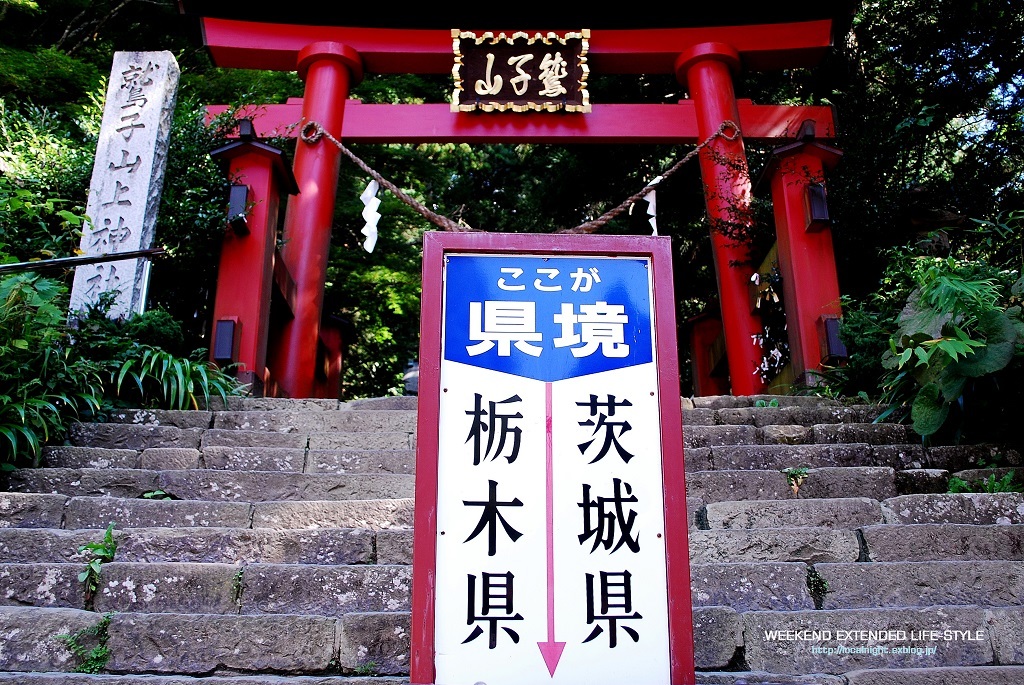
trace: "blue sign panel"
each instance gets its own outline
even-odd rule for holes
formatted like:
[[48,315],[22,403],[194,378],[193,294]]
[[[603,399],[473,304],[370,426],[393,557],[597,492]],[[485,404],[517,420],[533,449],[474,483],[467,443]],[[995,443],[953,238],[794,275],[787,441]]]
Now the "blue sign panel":
[[650,261],[642,258],[625,258],[494,255],[447,255],[445,269],[444,322],[444,359],[523,377],[549,382],[652,362],[653,358]]

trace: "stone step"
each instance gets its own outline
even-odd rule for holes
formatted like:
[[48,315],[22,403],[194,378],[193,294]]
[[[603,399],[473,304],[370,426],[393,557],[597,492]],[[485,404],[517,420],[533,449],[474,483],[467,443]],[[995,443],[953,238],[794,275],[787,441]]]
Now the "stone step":
[[[375,531],[359,528],[324,528],[312,530],[289,530],[175,527],[115,529],[113,533],[117,545],[116,560],[126,562],[181,562],[243,564],[260,563],[295,564],[409,564],[411,559],[411,530]],[[103,540],[105,530],[95,529],[65,530],[0,528],[0,559],[9,563],[84,563],[92,558],[91,553],[77,551],[82,545]]]
[[263,615],[268,614],[289,614],[339,617],[354,612],[407,611],[410,607],[411,569],[408,565],[368,565],[346,566],[263,564],[239,566],[228,564],[162,563],[128,563],[114,562],[102,565],[99,590],[95,599],[95,610],[102,612]]
[[865,498],[831,498],[824,499],[757,500],[708,503],[705,508],[705,519],[709,529],[790,529],[803,527],[855,529],[863,526],[884,523],[882,505],[876,500]]
[[62,495],[30,493],[0,492],[0,528],[61,528],[65,507],[68,498]]
[[102,497],[135,498],[164,492],[170,497],[183,500],[228,501],[238,502],[365,499],[390,499],[412,497],[415,479],[409,474],[316,474],[269,472],[248,472],[201,469],[156,471],[139,469],[84,469],[40,468],[19,470],[7,476],[7,486],[12,491]]
[[695,530],[689,531],[689,550],[691,564],[742,562],[800,562],[811,564],[826,562],[856,562],[861,556],[860,545],[856,531],[830,528],[765,529]]
[[838,407],[842,404],[836,399],[813,396],[783,395],[764,395],[739,396],[729,395],[716,395],[702,396],[682,399],[683,407],[719,409],[746,408],[762,408],[754,406],[760,404],[767,408],[773,403],[781,407],[813,407],[817,406]]
[[[352,612],[409,611],[412,569],[407,565],[368,564],[358,565],[304,565],[259,563],[239,564],[209,563],[125,562],[119,560],[102,564],[94,605],[97,612],[232,614],[248,615],[291,614],[339,617]],[[694,564],[691,570],[692,606],[729,606],[738,611],[811,609],[815,606],[807,585],[808,566],[802,563],[728,563],[720,564]],[[77,579],[84,566],[80,563],[1,563],[0,568],[0,605],[77,608],[84,607],[83,583]]]
[[204,677],[139,675],[88,675],[73,673],[0,673],[0,683],[14,683],[20,685],[280,685],[406,685],[409,679],[404,677],[366,676],[242,676]]
[[319,412],[295,411],[216,412],[213,416],[213,427],[217,429],[255,431],[268,431],[293,433],[346,432],[402,432],[411,433],[416,430],[416,412],[397,410],[348,410],[344,411],[323,411]]
[[788,425],[811,426],[819,424],[852,423],[870,423],[882,412],[878,407],[871,405],[835,406],[824,406],[820,404],[810,404],[802,406],[719,408],[717,412],[717,423],[728,425],[749,425],[761,427],[771,425]]
[[412,499],[246,502],[179,500],[130,499],[110,497],[67,497],[60,495],[32,493],[3,493],[0,497],[0,506],[6,506],[5,515],[0,520],[0,528],[53,528],[78,529],[105,528],[111,523],[120,528],[201,527],[299,529],[363,527],[373,529],[406,528],[412,525],[413,510]]
[[880,562],[866,563],[816,564],[814,570],[827,583],[822,609],[837,609],[947,605],[973,605],[991,607],[1020,606],[1024,597],[1024,562],[1014,561],[974,561]]
[[958,494],[921,494],[903,495],[886,500],[883,504],[887,523],[916,524],[927,523],[976,524],[1024,524],[1024,493],[962,493]]
[[[699,607],[694,610],[695,663],[700,670],[720,670],[735,662],[737,654],[750,671],[772,674],[841,674],[877,665],[881,657],[890,668],[926,668],[985,667],[992,664],[1021,665],[1024,657],[1018,641],[1024,613],[1021,607],[991,609],[972,606],[935,606],[926,608],[901,608],[738,612],[726,607]],[[130,673],[210,673],[217,669],[240,671],[267,670],[285,674],[323,671],[331,661],[346,669],[374,663],[376,673],[392,675],[408,672],[409,615],[403,612],[348,614],[341,618],[283,615],[250,616],[118,613],[109,622],[110,671]],[[13,622],[53,625],[62,620],[96,621],[100,615],[57,609],[0,608],[0,630]],[[36,648],[42,636],[38,632],[34,641],[27,630],[14,636],[10,649],[0,654],[0,667],[10,669],[11,657],[35,642]],[[52,656],[42,664],[42,670],[61,670]],[[335,630],[340,637],[335,649]]]
[[872,561],[884,562],[889,561],[994,560],[1024,561],[1024,525],[935,524],[890,524],[864,527],[860,531],[866,547],[867,557]]
[[785,473],[777,470],[744,470],[690,471],[686,473],[687,495],[708,503],[713,502],[752,500],[776,500],[802,498],[863,497],[882,499],[897,496],[896,472],[890,467],[824,467],[807,470],[797,493],[794,493]]
[[846,672],[844,676],[848,685],[1017,685],[1024,682],[1024,666],[995,666],[961,667],[952,666],[940,668],[876,669],[861,670]]

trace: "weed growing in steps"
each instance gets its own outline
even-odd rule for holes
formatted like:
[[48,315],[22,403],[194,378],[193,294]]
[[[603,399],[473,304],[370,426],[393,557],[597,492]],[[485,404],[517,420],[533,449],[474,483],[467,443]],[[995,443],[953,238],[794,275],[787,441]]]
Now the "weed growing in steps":
[[[73,672],[91,674],[98,674],[104,669],[110,657],[110,649],[106,646],[109,639],[108,629],[114,612],[103,614],[101,619],[96,625],[68,634],[61,634],[54,637],[64,644],[80,662]],[[95,645],[88,648],[82,643],[89,640],[89,638],[95,638]]]
[[78,580],[84,583],[84,609],[93,611],[95,595],[98,589],[102,564],[113,561],[118,546],[113,534],[115,522],[111,522],[108,526],[101,541],[83,544],[78,549],[79,553],[90,551],[94,557],[87,562],[85,569],[78,576]]

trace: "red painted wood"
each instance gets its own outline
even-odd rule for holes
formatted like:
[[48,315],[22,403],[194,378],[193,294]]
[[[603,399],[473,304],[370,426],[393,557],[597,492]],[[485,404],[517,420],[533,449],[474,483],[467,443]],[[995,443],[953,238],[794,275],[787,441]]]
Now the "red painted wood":
[[675,304],[670,238],[666,237],[460,233],[429,232],[424,234],[423,285],[421,304],[420,383],[418,410],[414,535],[410,682],[415,685],[434,683],[434,610],[436,569],[438,430],[439,413],[442,298],[442,266],[445,253],[505,252],[515,254],[555,254],[637,256],[652,258],[660,410],[666,542],[671,685],[694,685],[691,593],[678,361],[676,339]]
[[713,360],[711,356],[711,350],[712,346],[722,333],[721,319],[716,315],[704,315],[688,322],[690,329],[690,351],[692,363],[693,391],[695,396],[723,395],[729,393],[728,381],[724,377],[712,375],[713,367]]
[[[295,152],[294,173],[300,193],[290,200],[285,220],[283,257],[296,285],[294,316],[283,328],[280,347],[275,351],[275,368],[281,368],[280,386],[283,394],[290,397],[314,397],[314,379],[326,269],[328,260],[340,161],[340,150],[325,139],[315,143],[299,143]],[[349,47],[333,43],[317,43],[304,48],[296,64],[306,79],[306,95],[303,102],[303,117],[319,123],[334,136],[340,137],[345,104],[352,72],[356,70],[357,59]]]
[[660,409],[663,483],[665,509],[666,559],[669,605],[668,609],[671,680],[672,685],[691,685],[695,684],[687,509],[681,408],[675,310],[675,294],[670,240],[666,237],[655,240],[652,256],[653,281]]
[[234,182],[248,186],[251,209],[247,218],[249,234],[241,237],[229,228],[225,233],[218,271],[218,284],[215,298],[213,320],[237,319],[240,338],[237,360],[240,374],[252,374],[262,382],[265,377],[267,348],[266,335],[270,311],[274,248],[275,246],[280,190],[273,167],[276,160],[254,146],[250,151],[234,157],[230,163],[230,175]]
[[[737,228],[750,224],[751,184],[742,137],[730,142],[720,138],[703,150],[699,157],[711,230],[732,391],[733,395],[749,395],[761,393],[766,386],[756,371],[762,360],[760,348],[752,341],[762,330],[761,321],[751,310],[748,287],[754,268],[748,246],[726,236],[714,227],[724,224]],[[678,64],[680,79],[685,81],[697,108],[698,136],[703,139],[718,129],[724,121],[740,119],[730,71],[739,67],[739,56],[727,44],[706,44],[680,56]]]
[[412,685],[426,685],[434,683],[434,611],[436,591],[437,481],[438,476],[440,380],[443,246],[440,234],[428,231],[423,238],[422,278],[416,464],[411,624],[410,681]]
[[[570,115],[544,112],[504,113],[452,113],[447,104],[374,105],[348,100],[342,128],[343,139],[355,143],[442,143],[446,142],[489,143],[505,142],[595,144],[617,143],[676,144],[698,142],[696,105],[691,99],[672,105],[630,104],[593,105],[591,113]],[[820,138],[827,139],[835,136],[832,107],[813,106],[757,105],[742,99],[737,106],[745,141],[766,141],[795,137],[804,121],[814,121]],[[252,118],[259,137],[298,137],[297,123],[302,119],[302,100],[296,99],[287,103],[244,107],[237,112],[239,117]],[[210,119],[229,110],[226,104],[206,107]]]
[[[806,231],[805,189],[809,183],[824,182],[824,167],[820,148],[810,145],[804,145],[777,157],[771,172],[771,187],[778,245],[778,256],[789,337],[791,359],[798,378],[807,372],[820,372],[822,357],[818,328],[821,315],[841,315],[840,296],[831,232],[828,228],[810,233]],[[833,163],[839,160],[837,153],[826,160]]]
[[[295,68],[298,52],[309,43],[325,41],[343,43],[358,51],[368,73],[449,73],[453,64],[451,31],[441,30],[327,27],[202,18],[203,36],[215,64],[225,67],[289,71]],[[708,42],[728,42],[739,52],[747,69],[760,70],[809,66],[818,62],[832,43],[832,21],[828,19],[804,22],[733,26],[618,30],[596,29],[592,30],[588,58],[592,71],[606,73],[673,73],[676,56],[690,46]],[[506,30],[510,33],[524,28],[520,27],[492,27],[495,31]],[[547,31],[543,26],[534,29]]]

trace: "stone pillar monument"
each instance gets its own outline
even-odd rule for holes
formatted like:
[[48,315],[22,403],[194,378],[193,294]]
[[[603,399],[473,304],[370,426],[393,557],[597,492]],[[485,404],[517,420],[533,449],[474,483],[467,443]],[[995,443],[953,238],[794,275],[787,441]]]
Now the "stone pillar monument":
[[[89,220],[84,227],[80,250],[85,255],[107,255],[152,247],[164,175],[172,119],[180,71],[172,53],[158,52],[115,52],[109,83],[86,210]],[[117,291],[109,316],[126,318],[143,310],[148,279],[148,263],[141,259],[106,262],[77,268],[71,298],[71,311],[76,312],[96,302],[104,292]]]

